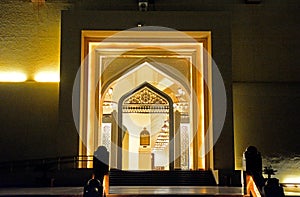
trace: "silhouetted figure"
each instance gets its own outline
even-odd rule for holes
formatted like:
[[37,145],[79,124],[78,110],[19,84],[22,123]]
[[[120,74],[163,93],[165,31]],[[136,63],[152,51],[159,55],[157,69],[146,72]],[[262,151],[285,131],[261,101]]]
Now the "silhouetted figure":
[[265,195],[265,197],[282,197],[286,196],[284,194],[283,188],[279,185],[279,180],[275,178],[271,178],[265,183],[267,184],[263,187],[263,191]]
[[103,187],[101,183],[98,179],[90,179],[87,183],[84,188],[84,195],[82,196],[87,197],[102,197],[103,195]]
[[253,146],[249,146],[244,154],[245,154],[246,164],[246,172],[248,175],[252,175],[254,179],[257,186],[261,188],[264,186],[264,178],[262,174],[262,160],[260,152],[258,152],[257,148]]
[[95,152],[93,158],[93,170],[94,178],[89,180],[85,186],[84,187],[84,197],[102,197],[104,192],[103,191],[103,181],[104,175],[108,174],[109,166],[109,153],[106,148],[107,147],[101,146],[99,146],[97,150]]
[[254,172],[262,174],[262,160],[260,152],[258,152],[257,148],[253,146],[249,146],[246,150],[245,154],[246,162],[246,172],[248,173],[252,173]]
[[97,150],[95,152],[93,158],[93,168],[94,178],[100,180],[102,184],[103,182],[104,175],[108,174],[109,168],[109,153],[106,148],[105,146],[99,146]]

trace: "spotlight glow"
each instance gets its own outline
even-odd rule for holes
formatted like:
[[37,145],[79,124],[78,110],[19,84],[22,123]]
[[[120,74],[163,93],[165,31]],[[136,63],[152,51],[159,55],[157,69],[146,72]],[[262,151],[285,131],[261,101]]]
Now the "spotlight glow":
[[59,73],[55,72],[39,72],[41,73],[37,73],[34,78],[35,81],[40,82],[60,82],[60,78]]
[[23,82],[27,80],[27,78],[26,74],[19,72],[0,72],[0,82]]
[[293,176],[291,177],[285,177],[282,182],[285,183],[295,185],[293,184],[299,185],[300,183],[300,176]]

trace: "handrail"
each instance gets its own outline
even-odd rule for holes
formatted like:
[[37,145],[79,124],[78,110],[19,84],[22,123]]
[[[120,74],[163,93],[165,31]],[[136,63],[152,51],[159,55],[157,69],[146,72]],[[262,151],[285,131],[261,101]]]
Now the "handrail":
[[83,163],[93,161],[93,156],[91,155],[78,155],[74,156],[71,156],[53,157],[37,159],[20,160],[10,161],[0,162],[0,171],[8,171],[12,172],[17,170],[20,169],[28,171],[31,170],[29,169],[34,170],[47,171],[51,169],[55,169],[60,170],[62,167],[62,165],[73,164],[68,167],[69,168],[78,168],[79,164],[79,163]]
[[248,175],[246,175],[246,183],[247,195],[251,195],[254,197],[264,197],[264,195],[259,187],[257,187],[257,186],[253,177],[254,176]]

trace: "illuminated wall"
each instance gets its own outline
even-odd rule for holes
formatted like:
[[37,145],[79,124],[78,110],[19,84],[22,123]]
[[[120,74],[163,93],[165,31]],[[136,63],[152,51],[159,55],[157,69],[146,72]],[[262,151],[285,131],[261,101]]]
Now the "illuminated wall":
[[246,5],[237,7],[233,9],[232,32],[233,78],[233,100],[235,144],[236,168],[241,170],[242,164],[242,155],[248,145],[255,145],[261,153],[263,158],[263,166],[272,165],[274,169],[278,170],[276,177],[280,178],[280,182],[287,182],[287,178],[292,175],[298,176],[298,182],[300,182],[300,172],[298,167],[300,162],[300,145],[298,141],[300,134],[299,130],[300,126],[300,77],[300,61],[298,57],[300,52],[300,40],[298,34],[300,27],[298,20],[300,16],[298,11],[300,3],[295,1],[263,1],[262,5]]
[[[60,155],[64,152],[57,146],[61,144],[58,139],[59,133],[58,134],[59,123],[58,119],[59,87],[60,51],[60,13],[62,9],[65,9],[71,5],[64,3],[49,3],[39,6],[28,1],[0,1],[0,77],[0,118],[1,146],[0,161],[13,160],[17,160],[29,158],[40,158]],[[56,81],[49,83],[39,83],[34,80],[41,81]],[[26,81],[24,82],[6,82],[7,80],[12,81]]]
[[263,167],[271,165],[275,169],[279,171],[275,174],[282,182],[286,182],[288,178],[292,178],[297,177],[299,184],[300,182],[300,178],[299,163],[300,165],[299,153],[300,145],[296,142],[299,138],[299,131],[300,125],[299,121],[300,115],[299,109],[300,103],[300,95],[299,86],[287,83],[286,84],[257,83],[259,84],[234,84],[234,100],[235,124],[234,123],[235,132],[236,167],[241,170],[242,164],[242,155],[246,148],[251,145],[256,146],[261,153],[263,158]]
[[63,3],[50,3],[39,5],[31,2],[11,1],[1,1],[0,6],[1,20],[0,33],[1,37],[0,42],[1,49],[0,56],[0,73],[5,72],[20,72],[25,74],[29,80],[33,80],[38,73],[43,72],[51,72],[59,76],[60,46],[60,13],[62,9],[66,9],[70,5]]

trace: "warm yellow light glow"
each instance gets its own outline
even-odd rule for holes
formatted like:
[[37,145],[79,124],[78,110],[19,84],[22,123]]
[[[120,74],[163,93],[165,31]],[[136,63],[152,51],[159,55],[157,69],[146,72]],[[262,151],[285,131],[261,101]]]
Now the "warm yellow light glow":
[[300,183],[300,176],[294,176],[292,177],[287,177],[283,178],[282,184],[283,183],[289,183],[294,185],[295,184],[299,185]]
[[23,73],[17,72],[0,72],[0,82],[23,82],[27,80],[27,76]]
[[296,184],[284,184],[283,182],[283,186],[291,188],[296,188],[300,187],[300,184],[294,183]]
[[59,73],[55,72],[39,72],[41,73],[37,73],[34,78],[35,81],[40,82],[59,82],[60,80]]

